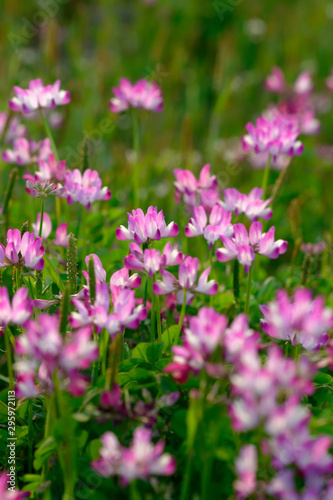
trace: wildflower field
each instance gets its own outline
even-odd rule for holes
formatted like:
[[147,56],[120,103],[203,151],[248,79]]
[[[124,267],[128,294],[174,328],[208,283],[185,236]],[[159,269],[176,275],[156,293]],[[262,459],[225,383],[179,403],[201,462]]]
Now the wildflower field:
[[333,61],[332,57],[333,3],[327,0],[269,0],[211,0],[201,1],[149,0],[2,0],[0,79],[0,500],[247,500],[333,500],[333,221]]

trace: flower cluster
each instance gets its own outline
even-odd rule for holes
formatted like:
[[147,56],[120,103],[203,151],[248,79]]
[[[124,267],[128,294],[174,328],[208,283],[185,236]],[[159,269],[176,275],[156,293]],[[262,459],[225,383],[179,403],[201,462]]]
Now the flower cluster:
[[233,227],[231,223],[231,219],[232,215],[231,212],[225,210],[220,204],[216,204],[211,211],[209,218],[209,224],[207,224],[208,220],[206,212],[203,206],[193,207],[193,217],[190,218],[188,226],[185,229],[185,235],[188,237],[192,237],[200,235],[203,235],[209,245],[210,250],[213,245],[220,237],[224,236],[229,237],[233,235]]
[[261,199],[263,195],[263,189],[256,187],[250,191],[249,195],[240,193],[236,188],[228,188],[223,190],[224,200],[220,202],[221,204],[227,211],[234,212],[236,216],[243,214],[252,222],[257,221],[258,217],[264,220],[269,220],[272,216],[273,212],[269,205],[272,199],[263,200]]
[[[88,383],[86,379],[79,371],[87,369],[93,361],[97,359],[99,354],[98,345],[91,340],[92,332],[90,328],[82,328],[76,331],[66,343],[59,331],[59,321],[56,317],[45,314],[40,314],[37,321],[30,320],[25,327],[26,332],[16,338],[16,349],[17,358],[15,366],[17,375],[17,391],[18,397],[35,397],[42,391],[50,392],[54,391],[55,378],[65,385],[70,393],[75,396],[79,396],[85,392]],[[34,381],[37,380],[38,386]]]
[[236,258],[244,267],[246,272],[248,273],[253,261],[255,260],[255,253],[260,254],[272,259],[275,259],[286,252],[288,243],[283,240],[279,240],[275,241],[275,227],[271,227],[267,233],[262,233],[262,223],[260,221],[252,223],[248,234],[244,224],[234,224],[234,235],[231,239],[225,236],[220,237],[224,247],[219,248],[216,252],[217,259],[221,262],[227,262]]
[[115,97],[112,98],[110,102],[110,110],[114,113],[118,113],[126,110],[131,107],[136,108],[141,108],[156,112],[162,111],[163,107],[163,97],[160,89],[156,83],[147,81],[146,79],[141,79],[133,85],[127,78],[121,78],[119,87],[115,87],[112,89]]
[[7,163],[14,163],[20,166],[28,165],[34,163],[41,161],[46,161],[51,153],[51,147],[50,140],[47,138],[41,141],[37,142],[32,141],[23,137],[13,140],[13,149],[8,149],[3,152],[2,156],[3,160]]
[[8,291],[6,287],[0,287],[0,327],[5,327],[10,323],[22,326],[24,326],[27,321],[30,317],[33,311],[31,299],[28,296],[28,290],[22,287],[17,290],[14,295],[11,303],[9,296]]
[[28,89],[23,89],[15,85],[13,89],[16,95],[8,102],[13,111],[29,114],[39,109],[47,108],[52,109],[59,105],[64,105],[70,103],[70,95],[69,91],[60,90],[60,80],[57,80],[54,84],[45,86],[40,78],[30,81]]
[[7,242],[6,246],[0,244],[0,268],[13,266],[18,267],[24,267],[28,269],[42,270],[44,266],[44,261],[43,256],[45,252],[40,236],[36,238],[33,233],[25,232],[21,238],[21,232],[17,229],[9,229],[7,233]]
[[152,476],[168,476],[174,474],[176,468],[175,463],[175,459],[167,453],[163,453],[164,449],[164,444],[160,440],[155,446],[152,442],[152,434],[150,429],[140,428],[135,429],[132,442],[129,448],[125,448],[120,444],[116,435],[112,432],[107,432],[101,437],[102,447],[100,450],[100,458],[96,461],[92,462],[92,467],[101,475],[105,477],[120,476],[122,485],[125,486],[132,481],[136,479],[140,479],[145,480]]
[[292,301],[285,290],[282,289],[277,292],[276,300],[266,305],[261,305],[260,308],[264,316],[261,322],[261,326],[264,332],[271,337],[282,340],[291,341],[292,345],[300,344],[307,350],[317,350],[328,343],[329,337],[327,331],[333,327],[333,309],[324,306],[324,301],[323,297],[318,297],[312,301],[312,291],[305,289],[299,289],[295,291]]
[[219,200],[219,193],[217,180],[216,176],[210,176],[210,165],[208,164],[202,168],[198,181],[190,170],[174,169],[174,174],[176,178],[175,184],[176,190],[176,202],[180,203],[182,198],[186,208],[191,214],[194,206],[202,205],[207,212],[211,212],[214,206]]

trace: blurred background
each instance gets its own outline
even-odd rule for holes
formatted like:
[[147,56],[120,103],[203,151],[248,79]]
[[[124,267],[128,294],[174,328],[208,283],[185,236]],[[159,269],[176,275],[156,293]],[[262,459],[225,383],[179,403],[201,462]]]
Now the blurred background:
[[[85,0],[1,0],[0,31],[1,56],[0,109],[6,112],[13,85],[25,88],[31,79],[41,77],[45,84],[61,79],[63,89],[71,90],[71,105],[58,108],[60,114],[53,117],[55,125],[62,124],[54,133],[62,157],[72,169],[81,166],[84,137],[89,138],[89,167],[99,170],[104,182],[112,189],[112,205],[126,209],[132,208],[128,203],[132,139],[131,120],[129,115],[112,115],[108,109],[113,87],[118,86],[120,76],[134,81],[145,78],[158,82],[164,95],[164,111],[160,113],[142,113],[143,146],[140,198],[142,208],[155,204],[165,209],[168,221],[177,219],[179,213],[174,201],[173,168],[188,168],[197,175],[204,164],[211,163],[211,171],[218,177],[221,187],[235,187],[244,192],[261,183],[262,171],[253,169],[246,160],[239,161],[239,143],[247,122],[255,120],[276,98],[264,89],[263,82],[274,66],[282,67],[288,82],[292,85],[301,71],[308,70],[312,72],[320,110],[321,131],[316,137],[300,136],[306,147],[302,157],[293,158],[286,181],[279,195],[272,221],[277,227],[278,237],[298,242],[315,242],[327,237],[332,227],[332,154],[333,123],[330,93],[324,87],[333,65],[333,2],[322,0],[269,0],[214,0],[181,2],[177,0]],[[36,140],[44,137],[43,129],[39,123],[28,122],[29,135]],[[2,163],[3,194],[11,166]],[[276,181],[280,172],[271,172],[270,185]],[[325,155],[318,155],[318,148],[325,145]],[[287,260],[294,249],[290,244]]]

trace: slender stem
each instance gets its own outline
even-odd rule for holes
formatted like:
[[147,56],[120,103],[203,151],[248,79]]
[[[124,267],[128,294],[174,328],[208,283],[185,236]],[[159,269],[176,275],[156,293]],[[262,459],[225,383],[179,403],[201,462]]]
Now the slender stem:
[[151,310],[151,326],[150,324],[151,330],[151,342],[154,343],[155,341],[155,337],[156,321],[155,323],[156,307],[155,294],[153,293],[153,289],[152,285],[153,281],[153,278],[149,278],[150,283],[151,297],[151,305],[152,303]]
[[190,485],[192,473],[193,459],[193,450],[191,449],[187,456],[186,466],[185,471],[181,488],[181,491],[180,500],[188,500],[190,491]]
[[144,306],[145,308],[147,303],[148,289],[148,285],[149,279],[147,275],[145,286],[144,299]]
[[45,199],[43,196],[41,199],[41,213],[40,222],[39,233],[39,237],[42,237],[43,222],[44,212],[44,207]]
[[59,157],[58,153],[53,136],[51,130],[47,121],[44,115],[42,110],[40,110],[40,113],[43,123],[46,133],[50,141],[54,156],[57,162],[59,162]]
[[263,194],[263,200],[265,197],[268,181],[269,173],[270,169],[271,157],[269,154],[268,159],[265,168],[263,176],[262,184]]
[[32,420],[33,416],[33,403],[32,399],[30,399],[28,405],[28,432],[29,436],[28,443],[28,472],[30,473],[32,472],[33,452],[33,424]]
[[140,136],[139,119],[137,111],[134,108],[132,113],[133,127],[133,146],[135,157],[133,166],[132,177],[133,200],[135,209],[138,208],[139,204],[138,192],[139,190],[139,163],[140,141]]
[[55,207],[56,215],[57,225],[59,226],[61,222],[61,199],[57,197],[55,197]]
[[180,335],[182,327],[186,309],[186,289],[184,289],[183,292],[183,302],[182,306],[180,319],[179,321],[177,334],[175,340],[175,346],[176,344],[177,346]]
[[156,304],[156,314],[157,324],[158,342],[160,343],[162,340],[162,332],[161,323],[160,304],[160,300],[158,295],[155,296]]
[[12,363],[12,357],[11,348],[10,344],[8,327],[7,327],[4,332],[5,347],[6,351],[7,365],[8,374],[9,382],[9,390],[12,390],[14,386],[14,377]]
[[141,500],[141,496],[138,490],[136,481],[134,479],[129,485],[129,499],[132,500]]
[[246,297],[244,313],[248,315],[249,313],[249,306],[251,289],[252,273],[254,264],[252,262],[252,266],[251,264],[250,268],[248,275],[247,290]]

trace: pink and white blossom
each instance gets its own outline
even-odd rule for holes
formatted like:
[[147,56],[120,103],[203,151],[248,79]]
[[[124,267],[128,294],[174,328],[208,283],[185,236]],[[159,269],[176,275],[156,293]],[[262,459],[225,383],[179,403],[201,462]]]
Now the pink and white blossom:
[[141,79],[133,85],[127,78],[121,78],[119,87],[115,87],[112,89],[115,97],[110,100],[110,112],[117,113],[127,110],[131,107],[136,108],[141,108],[155,112],[160,112],[163,108],[163,98],[161,90],[156,83],[147,81],[146,79]]
[[189,212],[192,213],[194,206],[202,205],[206,211],[211,212],[216,203],[219,201],[219,193],[217,180],[216,176],[210,176],[210,165],[208,164],[202,168],[198,181],[192,172],[188,170],[176,169],[173,171],[176,178],[175,184],[176,190],[176,202],[180,203],[182,199]]
[[234,212],[236,216],[243,214],[252,222],[260,218],[264,220],[268,220],[272,217],[273,211],[268,205],[271,201],[270,198],[265,201],[261,199],[263,194],[263,189],[257,187],[252,189],[248,195],[240,193],[236,188],[228,188],[223,190],[224,200],[220,202],[221,204],[227,211]]
[[18,166],[22,166],[30,164],[35,163],[41,160],[46,160],[51,152],[51,145],[48,138],[38,142],[31,141],[23,137],[13,140],[13,149],[7,149],[3,152],[2,156],[3,160],[7,163],[14,163],[18,165]]
[[102,182],[96,170],[86,169],[82,175],[80,169],[75,169],[72,171],[67,170],[65,177],[64,184],[66,192],[67,202],[69,204],[76,202],[78,202],[84,206],[89,211],[92,202],[100,200],[109,200],[111,197],[111,191],[106,187],[102,187]]
[[220,204],[216,204],[211,211],[209,218],[209,224],[207,224],[208,218],[204,207],[200,205],[193,208],[193,216],[190,218],[188,226],[185,227],[185,235],[188,237],[192,237],[200,235],[203,235],[209,245],[210,249],[211,249],[213,245],[221,236],[225,236],[229,237],[233,235],[233,227],[231,223],[231,219],[232,215],[231,212],[225,210]]
[[31,300],[28,296],[28,290],[22,287],[17,290],[14,295],[11,302],[10,300],[7,288],[5,287],[0,287],[0,326],[4,327],[11,323],[17,325],[24,325],[30,317],[32,313],[33,309]]
[[10,228],[7,233],[7,242],[6,246],[0,244],[0,268],[14,266],[21,267],[25,267],[29,269],[42,270],[44,266],[43,256],[45,252],[41,237],[35,237],[34,233],[25,232],[21,238],[21,232],[17,229],[11,230]]
[[10,108],[14,111],[29,114],[39,109],[48,108],[53,109],[59,105],[64,105],[70,103],[70,95],[69,91],[60,90],[60,80],[58,80],[53,84],[44,86],[42,81],[39,77],[38,79],[30,81],[28,89],[23,89],[17,86],[12,87],[16,95],[9,102]]
[[134,241],[139,245],[143,244],[150,240],[158,240],[175,236],[177,236],[179,231],[176,223],[172,222],[167,225],[166,224],[163,211],[158,212],[156,207],[150,206],[145,214],[141,209],[133,210],[131,215],[128,212],[128,228],[121,226],[116,231],[116,238],[122,241]]

